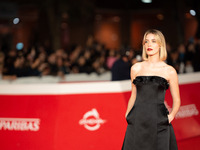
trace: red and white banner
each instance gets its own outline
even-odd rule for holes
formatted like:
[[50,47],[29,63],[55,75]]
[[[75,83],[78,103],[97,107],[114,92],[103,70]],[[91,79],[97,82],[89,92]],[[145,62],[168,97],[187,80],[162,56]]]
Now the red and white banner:
[[[120,150],[122,145],[127,123],[124,117],[127,105],[127,103],[131,93],[130,91],[131,85],[130,81],[122,81],[118,82],[104,82],[82,83],[43,84],[15,85],[0,85],[0,147],[4,150],[36,150],[69,150]],[[190,141],[191,148],[195,149],[195,145],[192,145],[191,139],[200,136],[200,95],[199,91],[200,87],[200,74],[185,75],[179,76],[181,100],[181,107],[175,119],[172,123],[174,128],[179,147],[182,150],[186,150],[183,148],[188,148],[182,141]],[[171,109],[172,101],[170,91],[167,89],[166,98],[166,104],[170,110]],[[196,139],[197,142],[200,138]]]

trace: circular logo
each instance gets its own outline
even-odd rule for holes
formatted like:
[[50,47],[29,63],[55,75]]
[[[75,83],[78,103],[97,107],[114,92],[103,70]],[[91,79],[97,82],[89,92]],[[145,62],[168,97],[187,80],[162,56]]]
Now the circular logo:
[[83,116],[83,117],[79,122],[79,124],[84,126],[87,130],[94,131],[100,128],[101,124],[105,123],[106,121],[100,118],[99,114],[95,108],[94,108],[90,111],[86,112]]

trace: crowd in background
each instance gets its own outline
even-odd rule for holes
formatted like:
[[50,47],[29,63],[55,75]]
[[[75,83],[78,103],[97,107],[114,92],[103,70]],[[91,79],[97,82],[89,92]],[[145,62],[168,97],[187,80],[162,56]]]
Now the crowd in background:
[[167,43],[167,47],[168,57],[166,62],[170,65],[171,65],[176,69],[177,73],[188,73],[200,71],[200,39],[196,39],[198,40],[190,40],[186,45],[182,44],[182,43],[178,45],[178,47],[174,49],[168,44]]
[[[142,50],[135,50],[131,48],[127,47],[123,47],[119,49],[108,49],[101,43],[97,42],[91,35],[87,40],[87,41],[84,47],[80,45],[74,45],[67,49],[61,49],[53,50],[49,47],[42,45],[32,46],[28,49],[17,50],[15,49],[7,51],[3,50],[0,50],[0,73],[2,79],[16,79],[17,77],[36,76],[41,76],[50,75],[64,77],[64,75],[72,73],[85,73],[89,74],[93,72],[100,74],[112,70],[113,64],[118,60],[122,58],[122,52],[126,59],[126,63],[131,67],[135,63],[142,60],[141,57]],[[167,46],[168,57],[166,63],[173,66],[176,69],[177,73],[184,73],[200,71],[200,40],[188,41],[187,45],[181,44],[176,48],[172,48],[169,43]]]

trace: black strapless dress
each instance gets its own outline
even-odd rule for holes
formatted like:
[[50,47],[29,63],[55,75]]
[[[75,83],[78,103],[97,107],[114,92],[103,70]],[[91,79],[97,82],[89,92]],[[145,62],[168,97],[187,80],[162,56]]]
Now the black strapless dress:
[[136,86],[137,90],[137,94],[134,106],[130,111],[126,119],[128,124],[124,141],[122,148],[122,150],[178,150],[175,136],[173,128],[171,124],[168,120],[168,116],[169,112],[165,106],[164,102],[166,90],[168,89],[169,85],[166,79],[162,77],[158,76],[137,76],[133,82]]

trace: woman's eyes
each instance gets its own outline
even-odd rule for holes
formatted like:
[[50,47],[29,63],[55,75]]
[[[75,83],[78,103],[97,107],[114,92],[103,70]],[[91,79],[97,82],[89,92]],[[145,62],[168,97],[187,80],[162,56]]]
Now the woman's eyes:
[[[152,43],[156,43],[156,40],[152,40]],[[150,41],[145,41],[145,43],[148,43]]]

